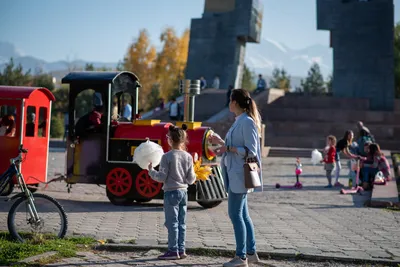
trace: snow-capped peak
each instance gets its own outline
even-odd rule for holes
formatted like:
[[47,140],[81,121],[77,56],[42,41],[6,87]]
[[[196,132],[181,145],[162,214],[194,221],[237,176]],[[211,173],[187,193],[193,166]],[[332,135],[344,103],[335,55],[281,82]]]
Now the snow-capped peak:
[[265,38],[265,40],[269,42],[275,46],[280,50],[285,53],[287,53],[288,52],[286,48],[283,45],[276,41],[269,39]]

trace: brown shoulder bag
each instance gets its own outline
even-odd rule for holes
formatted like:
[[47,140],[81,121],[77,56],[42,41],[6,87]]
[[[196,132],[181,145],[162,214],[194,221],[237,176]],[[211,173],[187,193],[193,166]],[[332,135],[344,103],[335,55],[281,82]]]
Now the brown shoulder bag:
[[246,146],[245,149],[246,151],[245,162],[243,166],[244,168],[244,176],[245,188],[250,189],[256,188],[257,187],[261,187],[261,183],[259,173],[259,166],[258,161],[256,157],[248,157],[248,150]]

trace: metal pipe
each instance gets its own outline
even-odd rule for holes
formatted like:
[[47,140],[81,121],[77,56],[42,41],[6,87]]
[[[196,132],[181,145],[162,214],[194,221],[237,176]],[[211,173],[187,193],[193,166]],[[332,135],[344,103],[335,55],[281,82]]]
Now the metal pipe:
[[192,80],[186,79],[188,80],[180,80],[179,83],[179,87],[180,93],[184,95],[184,121],[189,122],[194,122],[195,95],[196,97],[196,95],[200,94],[200,80]]
[[189,115],[188,121],[193,122],[194,122],[194,118],[195,106],[195,96],[189,96],[189,107],[188,114],[189,112],[188,116]]
[[190,106],[189,101],[189,94],[184,94],[184,116],[183,121],[187,122],[189,119],[189,110]]

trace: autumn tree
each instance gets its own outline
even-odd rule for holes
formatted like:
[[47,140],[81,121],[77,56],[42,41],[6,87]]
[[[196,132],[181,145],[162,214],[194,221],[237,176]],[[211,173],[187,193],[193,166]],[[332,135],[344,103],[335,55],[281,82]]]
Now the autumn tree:
[[161,51],[158,55],[156,63],[156,73],[155,71],[156,78],[160,85],[160,94],[163,99],[168,99],[170,95],[173,95],[173,91],[178,87],[179,71],[179,66],[177,57],[180,44],[180,40],[176,35],[174,28],[167,28],[160,34],[160,41],[162,42],[163,46]]
[[286,92],[288,92],[290,90],[291,86],[291,76],[287,74],[286,70],[283,68],[280,69],[275,67],[272,73],[272,77],[270,81],[270,87],[273,88],[282,89]]
[[125,69],[134,73],[139,77],[142,86],[140,90],[139,99],[139,106],[145,109],[149,108],[147,101],[147,96],[151,93],[152,86],[155,82],[154,74],[155,62],[157,55],[155,47],[150,44],[150,39],[147,31],[144,29],[140,31],[139,36],[130,46],[124,59],[123,65]]

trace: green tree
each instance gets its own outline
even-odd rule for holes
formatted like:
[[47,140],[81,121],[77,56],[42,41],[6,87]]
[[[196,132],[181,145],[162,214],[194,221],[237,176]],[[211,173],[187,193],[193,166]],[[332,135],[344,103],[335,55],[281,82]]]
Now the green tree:
[[253,91],[254,90],[256,86],[255,83],[255,79],[256,75],[254,71],[252,71],[248,68],[246,64],[245,63],[243,67],[242,82],[242,88],[244,88],[249,91]]
[[332,93],[333,91],[332,85],[333,81],[333,76],[334,75],[330,74],[327,79],[326,84],[326,88],[328,93]]
[[53,78],[50,74],[42,73],[41,74],[35,75],[33,78],[32,82],[32,86],[39,87],[43,87],[48,89],[51,91],[53,91],[55,87],[53,82]]
[[394,64],[395,80],[395,89],[396,97],[400,98],[400,22],[398,22],[395,27],[394,42]]
[[63,120],[60,116],[52,115],[51,119],[50,132],[50,137],[53,138],[58,138],[62,137],[64,133],[64,129]]
[[86,63],[85,66],[84,70],[87,71],[95,71],[94,65],[91,63]]
[[302,91],[306,93],[310,93],[317,94],[326,92],[325,83],[318,64],[314,63],[310,68],[308,72],[308,75],[304,81],[302,78],[301,83]]
[[270,87],[273,88],[282,89],[286,91],[286,92],[289,91],[289,90],[291,86],[291,76],[287,74],[286,70],[283,68],[280,69],[275,67],[272,73],[272,78],[270,81]]
[[26,86],[30,84],[31,80],[30,70],[24,73],[23,70],[22,65],[15,66],[13,58],[11,58],[9,62],[10,63],[7,63],[3,71],[4,72],[0,72],[0,84],[14,86]]

